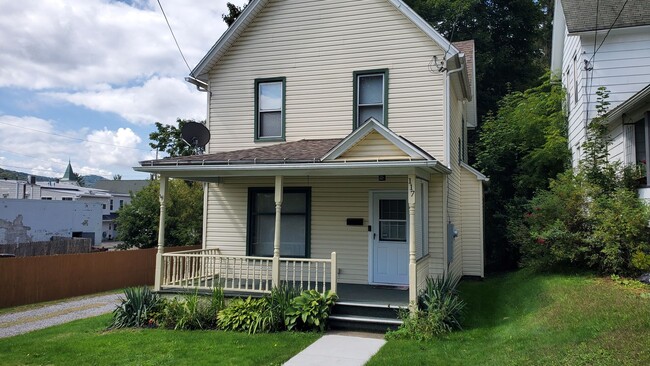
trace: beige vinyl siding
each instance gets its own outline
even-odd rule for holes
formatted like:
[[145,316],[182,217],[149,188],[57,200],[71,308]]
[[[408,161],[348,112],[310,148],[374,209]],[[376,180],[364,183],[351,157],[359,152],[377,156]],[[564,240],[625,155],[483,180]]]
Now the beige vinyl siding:
[[446,244],[445,235],[446,225],[444,201],[444,176],[440,175],[431,175],[429,182],[429,236],[429,275],[434,276],[445,274],[446,260],[444,248]]
[[[459,152],[458,141],[461,136],[463,109],[463,103],[458,98],[459,93],[452,87],[450,91],[451,120],[450,123],[450,157],[452,173],[447,175],[448,185],[448,220],[453,224],[458,232],[458,236],[454,239],[453,252],[453,260],[449,266],[449,273],[454,276],[462,276],[463,258],[462,248],[463,244],[464,234],[461,228],[461,197],[464,192],[462,192],[459,159]],[[447,233],[445,224],[444,236]]]
[[388,127],[398,134],[402,135],[440,160],[444,160],[443,97],[443,74],[429,71],[428,65],[434,55],[442,58],[444,51],[386,0],[331,0],[325,1],[308,0],[304,1],[270,1],[237,41],[209,73],[209,82],[212,95],[210,108],[211,153],[262,146],[267,143],[254,142],[254,82],[255,78],[286,77],[286,141],[315,138],[343,138],[352,131],[353,109],[353,71],[388,69]]
[[[379,182],[376,176],[366,177],[315,177],[311,178],[285,177],[284,187],[311,187],[311,258],[329,258],[332,251],[337,252],[338,265],[340,269],[339,281],[346,283],[368,284],[368,264],[369,242],[367,227],[369,216],[369,191],[374,190],[407,190],[407,176],[387,176],[385,182]],[[206,241],[207,248],[219,248],[224,255],[246,255],[246,247],[248,187],[273,187],[274,181],[272,177],[264,178],[227,178],[218,184],[210,184],[208,195],[208,227]],[[364,218],[364,226],[347,226],[346,218]]]
[[429,276],[430,268],[430,262],[429,257],[425,257],[416,263],[416,284],[418,292],[426,287],[426,280]]
[[483,198],[482,181],[477,180],[476,175],[461,167],[461,173],[463,194],[461,198],[462,204],[462,217],[460,230],[463,234],[463,244],[462,248],[463,264],[462,274],[468,276],[484,276],[483,257],[483,218],[482,214]]
[[389,160],[410,158],[409,156],[391,142],[378,133],[373,131],[340,156],[338,160]]

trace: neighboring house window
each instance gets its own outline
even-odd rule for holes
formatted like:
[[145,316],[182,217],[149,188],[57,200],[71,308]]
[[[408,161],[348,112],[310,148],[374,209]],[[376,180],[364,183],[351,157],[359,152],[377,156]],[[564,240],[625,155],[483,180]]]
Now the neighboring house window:
[[285,104],[286,78],[274,78],[272,79],[259,79],[255,80],[255,140],[284,140],[285,124]]
[[113,200],[110,200],[110,209],[112,212],[114,208],[114,204]]
[[365,123],[368,119],[373,118],[387,126],[387,116],[388,108],[387,104],[388,88],[388,70],[375,70],[371,71],[354,72],[354,84],[353,88],[354,94],[354,113],[353,120],[354,124],[353,128],[356,129]]
[[103,211],[104,210],[105,210],[107,206],[105,205],[107,204],[102,204]]
[[[311,190],[307,188],[285,188],[283,196],[281,219],[281,240],[280,255],[284,257],[309,257],[310,253],[309,243],[310,233],[310,208]],[[273,188],[249,188],[248,245],[248,254],[255,256],[272,256],[274,245],[275,217],[275,197]]]
[[41,200],[52,200],[52,197],[41,197]]
[[73,201],[73,197],[62,197],[62,200],[65,201]]
[[569,114],[571,107],[571,89],[570,91],[571,86],[570,71],[571,70],[567,69],[566,74],[566,106],[567,114]]
[[119,208],[121,209],[124,205],[124,201],[122,200],[120,200],[119,203]]

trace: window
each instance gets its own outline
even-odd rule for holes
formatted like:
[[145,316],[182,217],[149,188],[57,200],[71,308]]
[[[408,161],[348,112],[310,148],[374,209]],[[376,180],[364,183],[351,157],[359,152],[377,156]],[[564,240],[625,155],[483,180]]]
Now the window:
[[105,210],[107,206],[105,205],[107,204],[102,204],[102,209]]
[[567,69],[566,74],[566,107],[567,115],[569,114],[571,107],[571,92],[570,88],[571,84],[570,73],[570,69]]
[[624,160],[626,164],[640,164],[645,170],[645,174],[639,181],[640,185],[645,187],[649,186],[650,178],[649,180],[650,173],[647,168],[648,162],[650,162],[650,149],[648,149],[648,136],[650,136],[650,113],[646,113],[644,117],[638,120],[633,124],[628,124],[624,125],[625,155]]
[[407,204],[405,199],[381,199],[379,202],[379,219],[378,219],[380,238],[381,241],[393,241],[406,242],[407,228],[407,212],[406,208]]
[[574,86],[573,84],[574,96],[574,103],[576,103],[577,105],[578,99],[578,89],[579,91],[578,82],[578,69],[577,58],[577,54],[575,54],[573,59],[574,69],[573,76]]
[[[287,257],[309,257],[310,253],[309,243],[310,233],[310,198],[311,192],[309,188],[286,188],[284,192],[281,216],[281,240],[280,255]],[[275,204],[273,188],[249,188],[248,247],[248,254],[255,256],[272,256],[273,252],[275,221]]]
[[255,84],[255,140],[259,140],[284,141],[285,126],[285,78],[276,78],[272,79],[256,79]]
[[41,200],[52,200],[52,197],[41,197]]
[[387,120],[388,70],[377,70],[373,71],[354,72],[354,101],[353,130],[364,124],[368,119],[373,118],[387,126]]
[[113,211],[114,207],[114,203],[112,199],[110,201],[110,210]]
[[120,209],[123,208],[124,204],[124,200],[119,200],[119,207]]
[[73,201],[73,197],[62,197],[62,200],[65,201]]

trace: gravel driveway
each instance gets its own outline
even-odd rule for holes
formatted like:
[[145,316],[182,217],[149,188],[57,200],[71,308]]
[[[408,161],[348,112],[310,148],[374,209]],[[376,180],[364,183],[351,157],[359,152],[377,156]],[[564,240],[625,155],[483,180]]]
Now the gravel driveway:
[[9,337],[79,319],[92,317],[111,312],[119,302],[119,299],[123,294],[112,294],[103,296],[89,297],[77,300],[66,301],[34,309],[0,315],[0,338]]

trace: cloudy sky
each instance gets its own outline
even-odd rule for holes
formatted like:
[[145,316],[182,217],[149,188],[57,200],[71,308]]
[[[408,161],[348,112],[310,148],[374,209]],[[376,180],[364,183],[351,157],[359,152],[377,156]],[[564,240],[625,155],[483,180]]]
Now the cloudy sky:
[[[178,51],[156,0],[20,0],[0,0],[0,168],[54,177],[62,176],[69,159],[76,172],[84,175],[95,174],[109,178],[118,173],[125,179],[146,179],[146,175],[132,170],[139,160],[148,159],[155,155],[148,145],[148,134],[154,130],[154,122],[172,124],[179,118],[205,119],[206,97],[182,79],[190,73]],[[226,0],[160,0],[189,65],[193,68],[227,28],[220,16],[226,12]],[[231,0],[240,6],[245,0]]]

